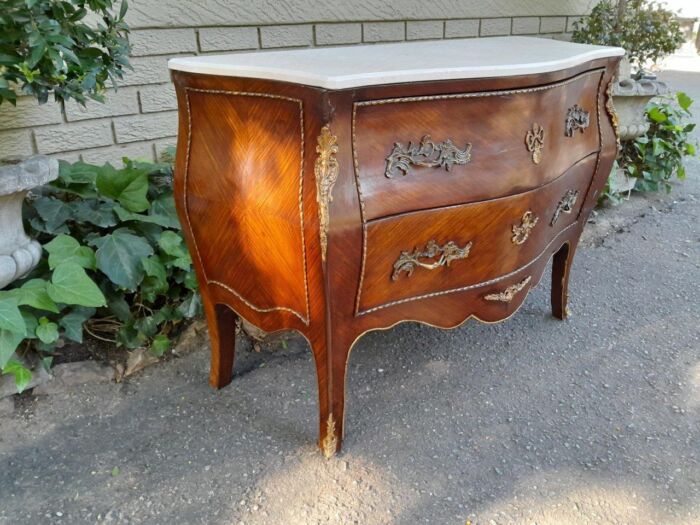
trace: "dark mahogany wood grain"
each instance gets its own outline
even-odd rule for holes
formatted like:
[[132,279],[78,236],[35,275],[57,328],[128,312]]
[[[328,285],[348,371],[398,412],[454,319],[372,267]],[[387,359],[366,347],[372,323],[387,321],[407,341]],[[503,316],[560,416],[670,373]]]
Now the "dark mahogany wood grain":
[[[605,91],[618,59],[600,59],[573,68],[541,75],[413,83],[334,91],[280,82],[173,72],[180,112],[175,184],[176,204],[200,285],[212,341],[211,385],[220,388],[231,382],[236,314],[266,331],[297,330],[307,339],[313,352],[319,389],[319,445],[327,454],[340,449],[344,431],[346,366],[352,346],[363,333],[411,320],[449,329],[472,317],[491,323],[506,319],[518,309],[553,257],[552,313],[561,319],[566,316],[568,277],[580,233],[611,168],[616,151],[615,134],[607,111]],[[428,168],[389,179],[383,177],[384,161],[394,141],[419,140],[424,133],[439,141],[448,138],[473,142],[472,163],[450,172]],[[470,257],[434,271],[417,269],[413,275],[391,282],[392,267],[401,251],[419,247],[433,237],[438,242],[475,240]],[[327,257],[322,258],[316,175],[317,138],[325,125],[337,139],[338,177],[330,195]],[[523,139],[531,120],[545,126],[547,139],[542,164],[534,166]],[[576,102],[591,113],[591,122],[583,134],[563,137],[565,111]],[[541,220],[523,246],[510,241],[511,229],[530,208]],[[469,99],[458,103],[441,95],[524,89],[559,83],[563,85],[528,93]],[[571,186],[580,191],[575,210],[550,227],[551,216],[564,191]],[[352,118],[358,103],[375,100],[425,96],[438,98],[420,103],[365,105]],[[510,302],[490,301],[485,297],[526,281]],[[428,296],[375,309],[379,305],[423,294]]]
[[[561,175],[573,162],[599,150],[595,96],[603,70],[593,70],[551,85],[503,90],[468,92],[444,95],[395,98],[356,102],[354,106],[354,147],[358,181],[364,200],[366,220],[404,212],[510,195],[538,187]],[[429,135],[437,143],[449,139],[462,150],[468,142],[472,145],[470,162],[464,165],[455,165],[450,168],[413,167],[407,175],[397,174],[390,178],[385,177],[386,159],[395,142],[407,147],[409,141],[417,144],[423,135]],[[570,137],[564,135],[567,110],[577,104],[587,110],[591,116],[589,128]],[[532,163],[532,154],[524,147],[526,133],[537,122],[545,131],[542,159],[539,164]]]

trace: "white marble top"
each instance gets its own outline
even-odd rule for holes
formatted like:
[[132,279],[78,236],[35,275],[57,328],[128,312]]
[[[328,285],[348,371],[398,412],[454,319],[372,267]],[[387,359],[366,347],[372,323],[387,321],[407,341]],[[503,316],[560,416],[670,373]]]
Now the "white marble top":
[[499,77],[550,72],[578,65],[597,58],[624,55],[623,48],[580,44],[535,37],[497,37],[491,38],[463,39],[300,49],[175,58],[168,61],[169,68],[194,73],[276,80],[333,89],[342,89],[382,84],[484,77]]

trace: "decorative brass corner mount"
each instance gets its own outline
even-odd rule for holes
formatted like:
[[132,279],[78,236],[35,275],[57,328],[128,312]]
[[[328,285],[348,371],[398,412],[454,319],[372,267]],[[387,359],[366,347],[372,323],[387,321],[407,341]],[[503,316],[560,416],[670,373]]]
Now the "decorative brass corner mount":
[[484,298],[489,301],[497,301],[501,302],[510,303],[518,293],[524,289],[531,281],[531,276],[528,276],[522,281],[506,288],[503,292],[485,295]]
[[571,189],[566,191],[566,192],[562,198],[559,202],[550,223],[550,226],[554,226],[557,221],[562,213],[567,214],[571,213],[579,195],[579,191]]
[[522,217],[520,225],[512,225],[512,237],[511,239],[514,244],[521,245],[526,241],[530,233],[540,219],[531,211],[527,211]]
[[545,133],[544,128],[535,122],[532,126],[532,129],[527,131],[525,142],[528,150],[532,155],[532,160],[534,164],[540,164],[542,157],[542,151],[544,143]]
[[431,167],[443,167],[446,171],[450,171],[452,165],[464,165],[471,161],[471,143],[467,143],[463,151],[457,148],[449,138],[438,144],[432,141],[430,135],[424,135],[417,146],[410,141],[406,147],[399,143],[395,143],[391,152],[386,159],[386,166],[384,175],[388,178],[392,178],[397,171],[407,176],[412,166]]
[[328,417],[326,427],[326,435],[323,440],[322,445],[322,451],[325,458],[329,458],[335,455],[337,447],[337,441],[335,421],[331,412]]
[[318,137],[316,151],[318,155],[315,163],[314,170],[317,188],[317,198],[320,229],[320,242],[322,259],[325,263],[327,250],[327,239],[329,224],[329,204],[332,200],[332,189],[338,177],[339,171],[339,165],[335,155],[338,151],[337,137],[331,133],[329,126],[324,125]]
[[578,130],[583,133],[590,123],[590,113],[576,104],[573,106],[568,109],[565,122],[565,136],[569,137],[573,137],[575,131]]
[[613,91],[614,79],[611,79],[607,86],[606,93],[606,97],[605,108],[608,115],[610,119],[614,132],[616,140],[617,148],[618,153],[621,148],[619,129],[619,122],[618,118],[613,102]]
[[[396,282],[402,272],[406,272],[409,277],[413,274],[415,267],[418,266],[429,270],[433,270],[443,266],[449,266],[453,260],[466,259],[469,255],[473,242],[469,242],[461,249],[454,241],[450,241],[442,246],[438,245],[436,241],[432,240],[427,243],[425,251],[421,251],[417,249],[414,252],[402,251],[400,256],[394,264],[391,279]],[[434,259],[439,256],[439,258],[430,263],[419,261],[423,258]]]

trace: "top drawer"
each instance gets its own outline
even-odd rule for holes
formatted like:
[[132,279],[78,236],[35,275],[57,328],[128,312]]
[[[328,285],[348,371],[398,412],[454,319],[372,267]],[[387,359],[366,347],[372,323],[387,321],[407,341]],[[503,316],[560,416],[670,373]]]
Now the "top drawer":
[[364,206],[365,221],[404,212],[507,196],[538,187],[556,178],[577,161],[599,149],[597,93],[603,70],[592,70],[560,82],[536,87],[498,91],[411,97],[357,102],[353,112],[353,151],[356,175]]

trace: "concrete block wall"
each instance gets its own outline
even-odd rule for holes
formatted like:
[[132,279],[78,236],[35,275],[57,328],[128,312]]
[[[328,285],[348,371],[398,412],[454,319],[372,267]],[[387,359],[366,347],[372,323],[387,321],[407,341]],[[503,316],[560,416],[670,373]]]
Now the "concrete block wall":
[[131,28],[132,66],[117,90],[106,92],[106,103],[89,102],[85,108],[74,102],[59,104],[51,102],[41,106],[28,96],[20,98],[16,108],[6,104],[0,105],[0,157],[41,153],[71,161],[81,160],[100,164],[105,162],[120,163],[122,157],[155,160],[176,141],[177,123],[176,101],[166,64],[170,57],[212,53],[319,46],[510,35],[532,35],[562,39],[570,38],[573,22],[590,11],[595,0],[477,0],[468,2],[404,0],[389,2],[378,0],[287,0],[202,0],[194,3],[177,0],[132,0],[127,18]]

